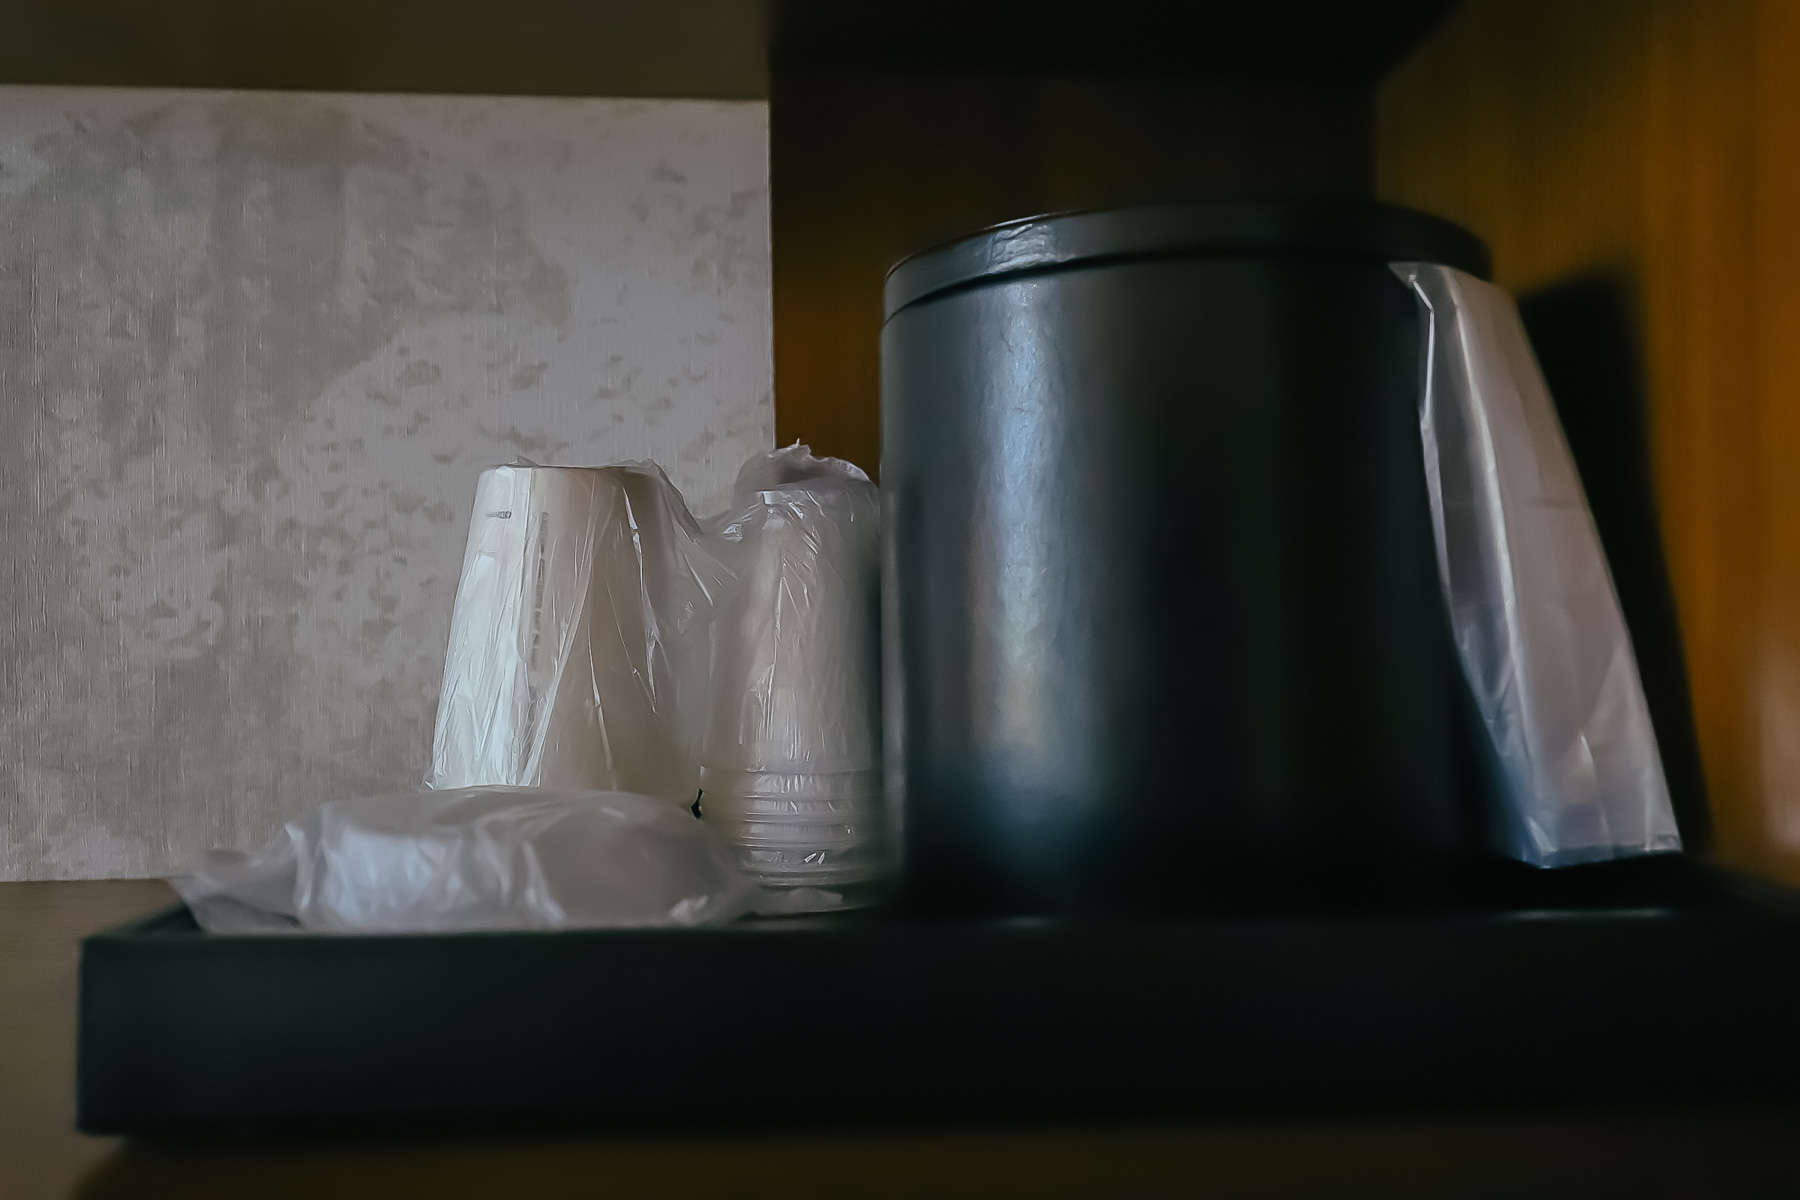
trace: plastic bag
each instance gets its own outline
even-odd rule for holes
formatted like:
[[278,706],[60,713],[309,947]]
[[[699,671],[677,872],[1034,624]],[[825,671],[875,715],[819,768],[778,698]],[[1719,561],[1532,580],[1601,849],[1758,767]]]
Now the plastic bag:
[[816,458],[798,444],[751,460],[741,471],[731,511],[707,522],[715,554],[730,564],[735,579],[722,598],[713,640],[711,715],[701,755],[707,768],[805,774],[879,771],[879,493],[861,470],[842,460]]
[[172,881],[203,928],[211,932],[309,931],[383,933],[701,925],[729,921],[749,910],[757,891],[713,830],[663,799],[616,792],[562,792],[539,789],[493,787],[421,792],[329,802],[293,821],[255,854],[212,851],[195,873]]
[[630,791],[691,804],[697,784],[696,737],[703,706],[709,623],[716,594],[730,573],[702,547],[699,530],[676,489],[653,463],[600,468],[499,466],[480,474],[455,604],[427,786],[513,785]]
[[1505,291],[1454,268],[1405,262],[1392,268],[1418,297],[1428,329],[1419,417],[1440,576],[1460,661],[1498,762],[1502,803],[1492,828],[1498,850],[1529,864],[1551,867],[1678,849],[1681,845],[1630,639],[1585,495],[1515,305]]
[[731,509],[706,524],[717,554],[734,570],[713,629],[710,720],[702,744],[701,805],[704,819],[720,828],[740,851],[740,860],[765,886],[827,890],[770,902],[769,907],[831,907],[854,902],[844,890],[891,874],[891,843],[883,834],[880,707],[879,492],[862,471],[843,460],[817,458],[799,444],[750,460],[740,472]]

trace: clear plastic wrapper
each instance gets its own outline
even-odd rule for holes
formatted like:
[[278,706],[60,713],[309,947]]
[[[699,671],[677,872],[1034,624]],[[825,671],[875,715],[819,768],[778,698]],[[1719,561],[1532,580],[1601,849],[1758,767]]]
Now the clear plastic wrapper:
[[662,470],[650,463],[598,468],[499,466],[480,474],[452,622],[427,785],[438,789],[495,784],[630,791],[691,802],[697,782],[695,747],[704,701],[708,625],[716,596],[730,573],[704,548],[698,527]]
[[872,881],[882,874],[883,860],[880,852],[872,845],[831,846],[797,842],[789,845],[750,844],[740,847],[739,862],[748,871],[754,873],[764,888],[788,885],[818,887],[836,884],[857,884]]
[[878,793],[840,796],[793,794],[776,796],[735,794],[716,790],[710,793],[703,792],[703,817],[726,817],[739,820],[799,820],[838,821],[857,819],[878,808],[884,798]]
[[704,818],[708,824],[718,829],[733,843],[741,845],[802,845],[808,847],[857,847],[870,843],[866,830],[862,829],[854,815],[848,820],[835,821],[830,818],[799,817],[773,821],[720,815],[716,812]]
[[880,903],[891,896],[891,887],[885,879],[871,882],[834,883],[806,880],[784,886],[764,886],[760,892],[753,911],[760,916],[780,916],[814,914],[830,911],[854,909]]
[[308,931],[357,933],[435,932],[703,925],[729,921],[750,910],[759,894],[717,832],[663,799],[625,793],[488,787],[419,792],[330,802],[289,823],[266,846],[253,854],[213,851],[194,874],[172,881],[204,929],[214,932]]
[[1428,329],[1419,418],[1441,580],[1461,665],[1493,747],[1502,801],[1493,823],[1497,849],[1528,864],[1551,867],[1680,849],[1681,844],[1631,642],[1583,489],[1515,304],[1506,291],[1453,268],[1403,262],[1392,269],[1417,295]]
[[713,640],[710,720],[702,754],[703,765],[712,770],[769,771],[810,775],[880,769],[879,650],[879,493],[861,470],[840,460],[815,458],[801,445],[754,458],[740,473],[731,511],[709,522],[720,555],[738,576],[721,603]]
[[[892,869],[881,796],[879,493],[863,472],[842,460],[816,458],[799,445],[753,459],[741,470],[729,511],[708,522],[708,532],[735,577],[721,599],[713,630],[709,720],[702,744],[702,813],[724,823],[746,866],[766,882],[780,885],[877,879]],[[849,841],[818,842],[812,838],[823,823],[857,831]],[[831,822],[789,820],[823,803],[832,807]]]
[[735,771],[715,768],[702,768],[701,789],[716,795],[728,795],[738,799],[799,800],[847,799],[851,800],[880,799],[883,794],[883,775],[877,770],[831,772]]

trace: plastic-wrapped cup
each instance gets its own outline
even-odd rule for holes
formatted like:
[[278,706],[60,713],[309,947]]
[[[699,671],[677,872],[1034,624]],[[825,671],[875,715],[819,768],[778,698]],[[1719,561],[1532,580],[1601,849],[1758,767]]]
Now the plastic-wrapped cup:
[[481,472],[454,609],[435,733],[431,787],[510,785],[629,791],[691,801],[697,765],[683,705],[698,699],[704,668],[704,619],[727,574],[700,545],[698,528],[661,469],[649,464],[597,468],[502,466]]
[[882,802],[880,704],[879,493],[861,472],[845,463],[817,459],[797,446],[748,463],[740,475],[735,508],[713,524],[723,557],[737,576],[720,605],[713,640],[710,721],[701,747],[701,811],[735,849],[744,868],[767,887],[791,890],[782,911],[851,906],[872,899],[872,890],[856,888],[891,875],[894,866]]
[[735,802],[766,802],[768,812],[783,811],[780,804],[815,805],[837,800],[879,803],[883,793],[882,773],[878,770],[813,773],[801,771],[737,771],[703,767],[700,774],[700,789],[704,795],[731,796]]
[[878,797],[809,799],[789,798],[779,799],[713,794],[701,797],[701,809],[707,819],[730,820],[771,824],[830,824],[860,821],[871,823],[882,817],[883,808]]
[[731,843],[738,846],[760,846],[838,848],[872,844],[866,824],[855,821],[798,824],[782,821],[765,821],[710,817],[705,822],[715,828]]
[[884,835],[883,814],[878,801],[824,801],[814,808],[768,812],[769,801],[717,796],[702,799],[702,816],[739,854],[748,871],[761,877],[773,874],[824,873],[836,878],[874,878],[891,870],[891,849]]
[[865,883],[875,881],[884,873],[885,862],[871,847],[861,846],[843,848],[750,846],[738,848],[740,864],[767,887],[779,880],[780,885],[795,886]]
[[710,768],[732,770],[779,770],[807,773],[880,770],[878,500],[867,482],[828,479],[757,493],[726,526],[722,538],[738,577],[720,611],[714,637],[712,711],[701,762]]

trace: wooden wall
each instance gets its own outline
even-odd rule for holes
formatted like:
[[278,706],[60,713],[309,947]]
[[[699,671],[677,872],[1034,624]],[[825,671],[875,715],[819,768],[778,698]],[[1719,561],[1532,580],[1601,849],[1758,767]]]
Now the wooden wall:
[[1048,211],[1178,198],[1312,192],[1365,192],[1369,184],[1367,97],[1352,86],[1310,92],[1294,86],[1066,77],[865,74],[778,76],[770,96],[775,396],[778,440],[808,439],[817,451],[850,458],[874,472],[879,458],[878,356],[882,277],[894,261],[911,252],[1006,219]]
[[[1784,0],[1468,0],[1377,89],[1375,127],[1377,193],[1461,220],[1492,244],[1499,281],[1519,291],[1609,548],[1689,827],[1703,777],[1716,853],[1723,863],[1800,882],[1800,469],[1800,48],[1800,4]],[[1681,649],[1691,690],[1691,738],[1682,701]]]

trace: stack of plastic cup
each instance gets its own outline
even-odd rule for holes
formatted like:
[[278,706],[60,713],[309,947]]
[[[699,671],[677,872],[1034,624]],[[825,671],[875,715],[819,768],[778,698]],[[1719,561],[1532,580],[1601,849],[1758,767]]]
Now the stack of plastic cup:
[[710,723],[702,745],[701,812],[738,851],[741,864],[767,888],[781,891],[768,907],[784,912],[850,906],[878,897],[895,866],[883,808],[879,692],[879,500],[875,487],[854,467],[788,450],[790,472],[806,477],[743,493],[719,533],[739,578],[723,599],[714,633]]
[[747,771],[736,772],[702,768],[702,807],[704,816],[738,850],[741,865],[766,886],[840,889],[870,883],[889,873],[888,849],[881,827],[880,772],[847,772],[830,775]]

